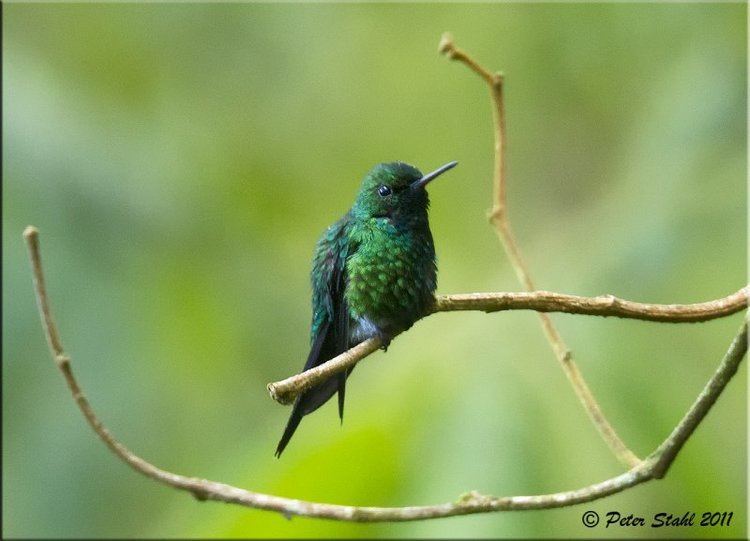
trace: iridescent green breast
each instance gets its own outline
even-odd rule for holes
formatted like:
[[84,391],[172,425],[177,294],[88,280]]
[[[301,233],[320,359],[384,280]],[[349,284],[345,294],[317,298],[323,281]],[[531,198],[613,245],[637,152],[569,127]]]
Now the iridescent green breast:
[[356,251],[348,257],[346,267],[347,285],[344,293],[353,321],[365,318],[383,330],[401,330],[407,328],[426,313],[432,302],[436,284],[436,272],[434,244],[428,227],[410,228],[396,228],[388,218],[372,218],[357,225],[351,233],[358,246]]

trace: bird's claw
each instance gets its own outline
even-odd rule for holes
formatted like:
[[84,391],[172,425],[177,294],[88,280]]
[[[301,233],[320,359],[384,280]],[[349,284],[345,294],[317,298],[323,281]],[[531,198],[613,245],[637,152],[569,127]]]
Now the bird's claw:
[[386,352],[393,338],[390,334],[383,332],[379,332],[378,335],[379,340],[380,338],[381,344],[380,349],[381,349],[385,352]]

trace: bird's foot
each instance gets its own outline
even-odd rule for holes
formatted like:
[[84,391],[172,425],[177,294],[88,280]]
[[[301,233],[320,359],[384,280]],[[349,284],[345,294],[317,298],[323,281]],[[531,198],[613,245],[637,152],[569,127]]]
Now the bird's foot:
[[382,331],[378,331],[377,336],[381,342],[381,349],[386,352],[393,338],[392,334]]

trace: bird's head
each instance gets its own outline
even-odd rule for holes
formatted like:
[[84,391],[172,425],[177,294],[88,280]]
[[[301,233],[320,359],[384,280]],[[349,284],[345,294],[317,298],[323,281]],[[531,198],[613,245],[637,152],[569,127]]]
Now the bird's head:
[[382,163],[375,166],[364,178],[353,210],[356,216],[360,218],[386,217],[396,219],[424,213],[429,205],[426,189],[428,183],[446,171],[456,166],[458,162],[454,161],[448,163],[434,171],[425,175],[413,166],[400,162]]

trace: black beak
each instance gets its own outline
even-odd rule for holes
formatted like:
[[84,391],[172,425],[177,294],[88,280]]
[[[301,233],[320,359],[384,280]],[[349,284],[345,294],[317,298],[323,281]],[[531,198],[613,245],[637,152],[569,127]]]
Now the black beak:
[[456,166],[459,163],[456,161],[451,161],[436,170],[425,175],[420,179],[412,183],[411,186],[412,189],[424,189],[427,184],[440,175]]

